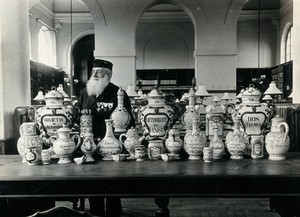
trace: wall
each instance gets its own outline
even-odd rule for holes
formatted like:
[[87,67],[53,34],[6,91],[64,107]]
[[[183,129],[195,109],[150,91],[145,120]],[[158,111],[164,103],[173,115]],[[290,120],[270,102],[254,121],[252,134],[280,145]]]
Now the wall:
[[[237,48],[238,52],[237,59],[237,68],[258,68],[258,39],[257,20],[242,20],[238,22],[237,35]],[[276,59],[277,43],[277,35],[276,26],[272,25],[272,20],[262,20],[260,26],[261,24],[260,37],[260,59],[259,66],[263,68],[275,66],[277,63]]]
[[1,131],[0,135],[0,139],[7,139],[13,137],[13,115],[15,107],[22,105],[30,105],[30,83],[29,60],[29,40],[28,31],[29,27],[28,18],[28,10],[26,1],[12,0],[2,0],[0,4],[0,11],[1,21],[0,25],[1,33],[1,64],[0,76],[1,80],[0,84],[0,97],[1,101],[0,108],[1,106],[0,112],[1,118],[0,127]]
[[195,35],[193,25],[191,21],[179,22],[171,22],[140,22],[137,27],[136,41],[137,45],[136,48],[137,52],[136,69],[155,69],[190,68],[194,68],[195,63],[193,55],[194,47],[195,46],[194,35]]

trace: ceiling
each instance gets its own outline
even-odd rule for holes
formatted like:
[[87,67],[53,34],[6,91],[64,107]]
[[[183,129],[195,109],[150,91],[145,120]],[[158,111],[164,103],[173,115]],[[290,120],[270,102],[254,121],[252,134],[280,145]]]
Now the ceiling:
[[[74,12],[81,13],[85,13],[89,12],[88,8],[85,5],[81,0],[41,0],[41,4],[42,3],[52,11],[55,13],[67,13],[71,11]],[[260,3],[260,8],[263,10],[277,10],[281,7],[280,6],[292,0],[250,0],[244,5],[243,10],[256,10],[258,9],[259,1]],[[149,11],[180,11],[180,9],[176,6],[168,4],[162,4],[151,8]]]

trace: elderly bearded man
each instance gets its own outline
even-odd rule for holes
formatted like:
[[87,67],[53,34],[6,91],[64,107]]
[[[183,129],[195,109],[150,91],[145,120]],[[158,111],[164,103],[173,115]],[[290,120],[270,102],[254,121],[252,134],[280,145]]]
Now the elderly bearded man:
[[[111,82],[112,72],[112,68],[113,64],[107,60],[96,59],[93,63],[93,67],[91,76],[87,83],[87,86],[82,91],[79,98],[78,105],[80,109],[92,109],[93,125],[93,130],[94,138],[99,139],[103,139],[105,135],[106,130],[105,119],[109,119],[112,113],[118,105],[117,93],[120,88]],[[116,197],[107,197],[106,200],[106,216],[109,217],[119,216],[122,212],[121,202],[120,198]],[[100,216],[104,216],[104,197],[97,197],[93,198],[89,198],[90,206],[90,210],[91,214]],[[134,126],[134,118],[131,111],[131,104],[128,95],[124,91],[124,106],[130,115],[131,117],[131,121],[128,127]]]

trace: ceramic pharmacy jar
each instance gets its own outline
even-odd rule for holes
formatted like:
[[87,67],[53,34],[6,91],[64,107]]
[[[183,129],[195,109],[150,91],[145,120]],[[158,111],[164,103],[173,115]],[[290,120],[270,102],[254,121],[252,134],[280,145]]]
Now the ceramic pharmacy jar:
[[225,146],[221,139],[219,137],[218,133],[219,129],[218,126],[216,126],[212,129],[214,130],[214,134],[213,138],[210,141],[209,145],[213,150],[213,159],[216,160],[222,159],[222,157],[225,151]]
[[148,105],[141,107],[141,120],[143,131],[143,135],[147,135],[145,139],[149,141],[152,140],[165,140],[167,136],[167,132],[170,128],[173,123],[174,117],[174,110],[169,106],[165,104],[165,95],[158,88],[154,88],[147,96],[148,101]]
[[[72,155],[75,150],[80,144],[81,140],[80,136],[76,134],[72,135],[71,134],[72,130],[65,125],[63,127],[58,129],[57,131],[57,135],[55,136],[51,136],[49,139],[53,145],[53,150],[54,152],[59,158],[58,164],[64,164],[71,163],[72,161]],[[77,145],[75,142],[74,138],[78,138]]]
[[131,117],[124,106],[124,91],[121,86],[117,92],[118,104],[114,111],[112,113],[110,118],[114,121],[113,122],[114,132],[119,133],[127,132],[126,131],[127,127],[129,124],[131,120]]
[[203,151],[203,150],[207,143],[207,139],[205,135],[200,131],[200,127],[199,126],[200,124],[198,119],[194,119],[193,122],[193,127],[191,132],[186,134],[186,135],[184,138],[184,149],[187,153],[189,155],[189,159],[192,160],[198,160],[202,159]]
[[121,143],[118,139],[116,139],[113,133],[113,120],[111,119],[105,119],[106,128],[106,132],[105,136],[98,144],[99,151],[101,155],[103,160],[113,160],[112,157],[112,155],[120,154],[122,151],[123,147]]
[[95,158],[94,160],[93,155],[97,148],[97,146],[94,141],[94,135],[91,133],[86,133],[84,137],[83,141],[80,148],[81,148],[81,150],[86,157],[85,160],[86,163],[90,163],[95,162]]
[[28,162],[25,157],[25,152],[35,149],[35,150],[37,153],[41,153],[43,147],[43,143],[41,138],[38,134],[37,136],[36,128],[37,130],[37,124],[34,122],[24,122],[24,123],[20,125],[19,130],[20,136],[17,142],[17,148],[18,152],[22,158],[22,162],[26,163],[27,162]]
[[243,159],[246,152],[249,145],[249,138],[245,132],[241,131],[241,120],[239,116],[233,116],[234,125],[233,130],[233,132],[229,132],[226,137],[225,144],[227,149],[231,156],[230,158],[233,159]]
[[256,88],[252,86],[251,86],[247,88],[241,93],[241,98],[242,102],[240,104],[236,105],[236,110],[238,110],[238,115],[240,116],[241,120],[241,126],[245,132],[248,136],[255,135],[262,135],[265,129],[268,124],[271,117],[271,112],[269,106],[265,103],[260,102],[260,100],[261,92]]
[[138,130],[132,127],[131,128],[127,130],[126,134],[124,133],[123,133],[119,136],[119,140],[123,145],[130,155],[127,159],[135,159],[135,147],[141,145],[141,141],[145,138],[143,137],[142,136],[139,140]]
[[166,149],[164,145],[163,140],[150,140],[148,146],[148,151],[147,149],[148,157],[151,160],[157,160],[161,158],[161,154],[166,153]]
[[265,140],[266,149],[269,155],[269,159],[272,160],[283,160],[287,158],[285,156],[289,149],[290,143],[290,139],[288,135],[289,131],[289,127],[287,123],[284,121],[285,120],[277,115],[272,119],[271,124],[271,131],[266,135]]
[[56,131],[61,128],[65,125],[71,127],[74,121],[74,111],[71,106],[64,105],[64,98],[62,94],[58,91],[57,91],[55,87],[52,87],[52,90],[45,95],[45,99],[46,105],[37,109],[35,116],[36,121],[39,125],[40,130],[43,138],[43,143],[50,145],[48,138],[56,135]]
[[180,131],[176,128],[171,128],[168,133],[168,137],[165,142],[166,149],[172,154],[178,154],[182,148],[183,146],[183,142],[181,138],[180,137]]

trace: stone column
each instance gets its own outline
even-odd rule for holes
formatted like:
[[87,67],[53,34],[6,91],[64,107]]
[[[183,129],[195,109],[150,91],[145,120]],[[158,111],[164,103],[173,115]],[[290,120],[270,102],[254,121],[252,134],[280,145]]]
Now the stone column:
[[0,65],[0,127],[0,139],[7,139],[13,137],[13,119],[14,109],[19,106],[26,106],[30,105],[31,94],[30,89],[30,71],[29,48],[29,33],[28,8],[27,1],[13,0],[1,0],[0,3],[0,40],[1,44],[0,49],[1,64]]

